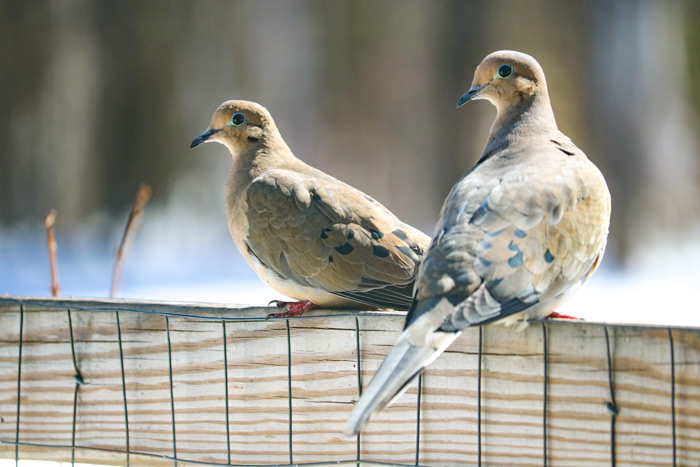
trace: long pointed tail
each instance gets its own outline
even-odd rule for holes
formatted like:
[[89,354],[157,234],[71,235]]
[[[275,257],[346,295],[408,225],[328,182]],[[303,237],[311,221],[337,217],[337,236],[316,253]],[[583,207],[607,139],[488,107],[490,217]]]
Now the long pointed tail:
[[372,380],[353,410],[345,431],[346,436],[353,436],[363,430],[373,413],[383,409],[389,405],[405,391],[411,381],[428,365],[435,359],[458,337],[460,333],[448,333],[440,332],[437,348],[430,346],[418,346],[410,344],[409,339],[410,330],[406,330],[380,366]]

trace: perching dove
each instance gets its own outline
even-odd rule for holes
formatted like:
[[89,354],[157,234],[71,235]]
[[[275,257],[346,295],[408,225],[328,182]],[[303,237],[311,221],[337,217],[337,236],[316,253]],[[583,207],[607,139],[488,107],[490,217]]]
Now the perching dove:
[[411,304],[415,274],[430,241],[427,235],[404,223],[371,197],[297,159],[283,140],[271,116],[265,108],[253,102],[231,100],[220,105],[214,113],[209,129],[191,143],[192,149],[204,142],[215,141],[225,145],[233,156],[226,192],[226,207],[229,229],[236,245],[246,260],[259,276],[276,290],[301,302],[285,303],[287,311],[283,316],[296,316],[315,306],[350,308],[390,308],[406,310]]
[[547,317],[593,273],[601,261],[606,243],[611,207],[610,197],[603,175],[570,140],[558,130],[550,104],[544,74],[538,63],[525,53],[500,51],[488,55],[477,68],[471,88],[459,99],[458,107],[472,100],[486,99],[496,106],[497,114],[485,148],[476,165],[454,186],[444,203],[429,250],[417,276],[415,298],[407,317],[403,333],[378,370],[353,411],[345,433],[352,435],[361,431],[373,412],[383,409],[402,393],[410,382],[451,344],[465,328],[496,322],[510,324],[529,319]]

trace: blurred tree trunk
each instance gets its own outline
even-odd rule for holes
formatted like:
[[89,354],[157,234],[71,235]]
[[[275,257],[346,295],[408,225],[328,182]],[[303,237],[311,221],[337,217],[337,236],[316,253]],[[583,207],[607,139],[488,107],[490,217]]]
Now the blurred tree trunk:
[[47,38],[51,48],[49,67],[44,77],[42,107],[39,112],[33,111],[40,129],[38,135],[40,147],[37,156],[41,158],[40,166],[34,175],[39,193],[47,208],[59,207],[63,225],[76,224],[101,206],[103,199],[101,169],[104,159],[98,156],[103,152],[98,124],[102,110],[100,106],[100,84],[103,79],[99,67],[100,46],[97,40],[94,10],[95,3],[88,0],[49,2],[51,17],[50,26],[47,32]]
[[44,217],[50,207],[46,205],[41,192],[33,181],[35,173],[42,169],[38,153],[39,139],[42,132],[39,120],[42,108],[42,95],[37,91],[42,89],[44,75],[49,67],[49,59],[51,55],[51,45],[45,36],[37,35],[36,31],[47,31],[49,24],[49,10],[42,7],[44,2],[28,1],[19,2],[5,1],[0,3],[0,76],[0,140],[2,144],[0,148],[0,221],[11,223],[22,221],[33,215]]
[[609,181],[613,199],[613,220],[611,236],[619,257],[628,258],[632,252],[641,252],[653,242],[672,243],[683,238],[683,234],[698,218],[698,140],[696,116],[691,112],[686,69],[686,48],[683,24],[684,5],[680,2],[665,2],[626,0],[615,2],[603,2],[596,8],[593,62],[590,85],[592,116],[592,139],[596,152],[604,156],[601,164],[604,172],[616,174],[616,179]]

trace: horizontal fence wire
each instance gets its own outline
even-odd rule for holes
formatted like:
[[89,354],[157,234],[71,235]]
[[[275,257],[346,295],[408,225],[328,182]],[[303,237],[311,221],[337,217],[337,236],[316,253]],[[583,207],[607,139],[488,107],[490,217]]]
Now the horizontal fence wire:
[[[217,321],[238,322],[251,322],[284,321],[286,317],[272,317],[267,315],[251,317],[224,316],[201,313],[182,313],[117,305],[103,306],[83,306],[71,304],[70,306],[59,302],[51,301],[34,300],[28,301],[16,298],[6,297],[0,297],[0,303],[8,303],[41,308],[65,310],[69,308],[74,311],[97,312],[112,312],[116,311],[138,313],[149,315],[153,315]],[[348,317],[406,317],[406,312],[380,311],[382,312],[346,310],[325,314],[306,314],[294,317],[295,320]],[[163,307],[170,306],[178,306],[189,307],[189,304],[181,303],[168,304],[164,303],[152,304]],[[223,308],[217,308],[222,311],[235,312],[236,308]],[[249,307],[253,309],[266,309],[270,307]]]
[[[154,310],[118,304],[111,305],[89,306],[73,304],[68,305],[54,300],[26,299],[11,297],[0,297],[0,303],[5,303],[50,309],[56,309],[91,312],[113,312],[117,311],[143,314],[215,321],[238,322],[250,322],[283,321],[290,318],[282,317],[271,317],[266,314],[254,317],[222,316],[217,314],[195,313],[183,313],[160,310]],[[295,316],[293,320],[311,320],[327,318],[358,317],[370,317],[375,319],[405,317],[407,312],[386,311],[338,310],[331,313],[307,313],[300,316]],[[589,326],[613,329],[617,328],[646,330],[651,329],[667,330],[668,326],[619,323],[585,322]],[[176,302],[168,303],[148,302],[148,306],[170,307],[180,306],[190,309],[194,304]],[[244,309],[248,310],[255,309],[261,310],[271,308],[263,306],[257,306],[233,308],[218,307],[214,305],[210,306],[220,311],[234,312]],[[542,319],[533,319],[528,322],[533,324],[542,322]]]
[[416,464],[396,463],[377,461],[349,459],[345,460],[310,462],[304,462],[289,464],[282,463],[268,464],[242,464],[238,463],[234,464],[226,463],[203,461],[157,454],[149,452],[133,450],[128,452],[124,450],[91,446],[86,446],[67,444],[59,444],[28,442],[16,442],[0,440],[0,444],[30,447],[35,447],[51,449],[70,449],[74,448],[90,451],[119,454],[129,454],[135,456],[141,456],[189,464],[225,467],[285,467],[335,465],[369,465],[393,467],[416,467]]

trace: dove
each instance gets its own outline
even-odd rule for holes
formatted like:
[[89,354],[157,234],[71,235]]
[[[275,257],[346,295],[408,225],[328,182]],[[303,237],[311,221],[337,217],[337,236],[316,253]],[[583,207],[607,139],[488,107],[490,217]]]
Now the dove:
[[406,311],[412,302],[415,273],[430,241],[426,234],[402,222],[385,207],[368,195],[298,160],[282,138],[269,112],[257,103],[240,100],[223,102],[215,111],[209,128],[192,142],[191,149],[205,142],[218,142],[227,147],[233,158],[226,189],[226,210],[229,229],[237,248],[258,276],[279,292],[300,302],[277,302],[287,310],[275,316],[297,316],[314,307],[339,308],[391,308]]
[[445,350],[467,327],[498,323],[510,325],[548,316],[592,275],[602,259],[606,243],[611,209],[610,195],[602,173],[570,139],[558,130],[551,107],[544,73],[535,59],[528,55],[512,51],[499,51],[486,56],[476,69],[471,88],[459,100],[457,108],[472,100],[486,99],[496,107],[497,113],[485,147],[476,165],[458,181],[446,198],[429,249],[417,275],[415,297],[406,319],[403,332],[355,406],[346,429],[346,435],[358,434],[366,425],[372,413],[384,408],[401,395],[409,383]]

